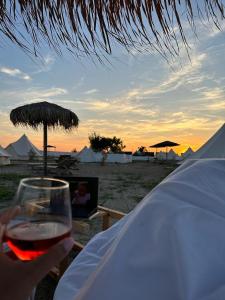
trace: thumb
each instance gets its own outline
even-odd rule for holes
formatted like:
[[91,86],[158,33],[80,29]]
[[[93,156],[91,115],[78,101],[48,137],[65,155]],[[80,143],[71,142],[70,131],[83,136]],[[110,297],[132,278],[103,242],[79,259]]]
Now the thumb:
[[27,270],[26,270],[30,275],[30,280],[35,284],[37,284],[52,268],[56,265],[69,253],[72,248],[74,244],[74,242],[72,238],[66,238],[52,247],[51,247],[47,253],[32,261],[24,265]]

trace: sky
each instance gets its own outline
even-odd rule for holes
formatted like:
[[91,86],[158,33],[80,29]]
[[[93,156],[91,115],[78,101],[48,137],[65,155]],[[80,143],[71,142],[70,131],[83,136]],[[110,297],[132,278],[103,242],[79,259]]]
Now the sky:
[[9,114],[12,109],[24,104],[42,101],[47,101],[55,103],[71,110],[76,113],[80,120],[79,127],[68,134],[62,130],[50,131],[48,144],[56,146],[56,151],[70,151],[75,148],[79,150],[89,144],[87,136],[94,132],[102,135],[111,137],[115,135],[123,140],[127,151],[134,151],[141,145],[148,147],[153,144],[166,140],[174,141],[182,145],[174,150],[180,153],[184,151],[190,146],[196,151],[225,121],[225,57],[224,53],[225,43],[225,32],[211,27],[206,27],[199,23],[197,27],[198,38],[189,34],[190,60],[183,46],[181,45],[180,59],[175,59],[168,64],[159,54],[146,52],[140,53],[134,50],[129,54],[120,48],[116,48],[108,64],[95,64],[87,59],[77,60],[67,53],[60,57],[48,48],[42,50],[42,58],[31,58],[20,49],[9,42],[5,42],[0,49],[0,144],[4,147],[18,139],[24,132],[36,146],[42,149],[42,130],[35,131],[31,129],[13,126],[9,119]]

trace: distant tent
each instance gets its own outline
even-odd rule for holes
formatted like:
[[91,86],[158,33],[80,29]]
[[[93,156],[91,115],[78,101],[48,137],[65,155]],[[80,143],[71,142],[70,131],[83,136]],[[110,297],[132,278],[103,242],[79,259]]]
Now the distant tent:
[[132,161],[132,155],[127,154],[123,153],[111,153],[107,154],[106,162],[109,163],[122,163],[120,164],[127,163],[131,163]]
[[[98,162],[98,153],[95,153],[92,149],[87,147],[86,145],[78,154],[77,157],[80,162],[88,163],[89,162]],[[100,159],[99,160],[100,162]]]
[[175,153],[173,149],[170,149],[170,150],[167,155],[167,159],[170,160],[176,160],[178,157],[179,156]]
[[[101,152],[94,152],[92,149],[85,146],[79,153],[77,156],[77,159],[81,162],[87,163],[92,162],[102,162],[103,160],[103,156]],[[127,154],[123,153],[107,153],[105,162],[108,163],[128,163],[132,162],[132,155]]]
[[225,122],[222,127],[203,145],[200,149],[190,156],[188,157],[191,159],[213,158],[225,158]]
[[33,145],[25,134],[15,142],[8,145],[5,149],[10,155],[11,155],[12,159],[29,159],[30,156],[33,155],[31,156],[41,157],[41,152]]
[[182,152],[182,157],[185,159],[190,157],[190,156],[194,154],[194,152],[190,146],[183,154]]
[[10,155],[7,151],[3,149],[1,145],[0,146],[0,165],[6,165],[10,164]]
[[166,160],[167,158],[167,153],[162,151],[161,151],[156,154],[156,158],[160,160]]

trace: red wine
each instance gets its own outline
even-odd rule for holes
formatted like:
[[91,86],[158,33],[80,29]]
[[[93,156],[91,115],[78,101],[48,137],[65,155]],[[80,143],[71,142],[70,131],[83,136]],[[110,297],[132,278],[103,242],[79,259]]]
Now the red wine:
[[31,260],[47,252],[49,248],[58,242],[62,239],[70,235],[70,229],[64,224],[57,222],[45,222],[41,221],[39,222],[21,223],[14,226],[8,229],[5,234],[8,245],[18,258],[22,260]]

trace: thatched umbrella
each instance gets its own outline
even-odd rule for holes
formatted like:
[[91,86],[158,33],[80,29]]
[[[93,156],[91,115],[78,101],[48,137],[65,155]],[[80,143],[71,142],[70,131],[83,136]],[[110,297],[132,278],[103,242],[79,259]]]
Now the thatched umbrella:
[[[112,45],[115,41],[129,50],[135,47],[139,50],[150,46],[151,48],[161,52],[168,50],[173,54],[179,54],[180,44],[181,40],[187,47],[187,42],[184,28],[188,22],[190,26],[195,32],[195,21],[202,20],[212,21],[219,28],[221,20],[225,18],[223,0],[204,0],[200,1],[194,0],[110,0],[59,0],[55,1],[33,0],[34,1],[26,0],[21,1],[15,0],[0,0],[0,32],[14,43],[16,43],[25,50],[36,51],[42,43],[43,40],[59,53],[63,47],[78,55],[84,55],[97,54],[100,59],[102,52],[112,53]],[[28,34],[33,43],[26,42]]]
[[166,159],[167,157],[168,147],[170,147],[179,146],[180,144],[170,141],[165,141],[158,143],[149,147],[154,148],[156,148],[156,152],[157,152],[157,148],[166,148]]
[[78,127],[79,120],[76,114],[69,110],[55,104],[46,102],[38,102],[40,103],[35,103],[24,105],[12,110],[10,114],[10,119],[15,126],[19,126],[19,125],[31,127],[34,129],[38,129],[41,126],[43,126],[43,151],[44,171],[44,175],[47,175],[47,149],[48,145],[47,140],[47,129],[51,128],[55,129],[57,127],[61,127],[67,131],[71,130],[73,128]]

